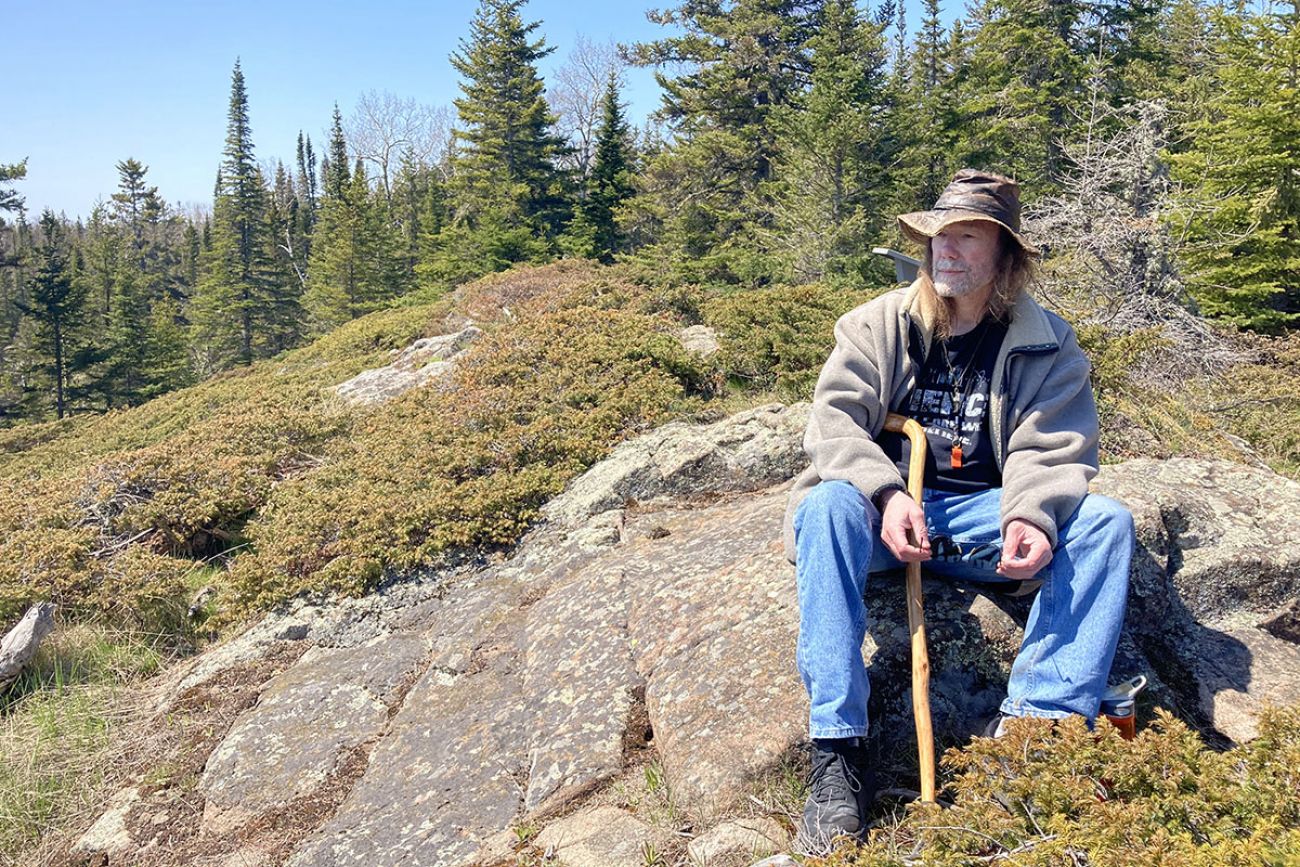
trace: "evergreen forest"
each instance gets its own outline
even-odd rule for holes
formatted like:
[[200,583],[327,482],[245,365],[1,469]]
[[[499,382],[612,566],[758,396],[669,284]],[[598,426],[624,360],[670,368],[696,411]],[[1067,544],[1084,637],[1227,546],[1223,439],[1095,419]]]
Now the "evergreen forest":
[[[42,420],[125,407],[294,347],[346,322],[406,298],[430,299],[461,283],[513,265],[576,258],[625,263],[649,282],[747,289],[817,283],[848,289],[889,284],[893,270],[871,247],[901,247],[893,216],[929,206],[957,167],[996,169],[1021,181],[1032,227],[1036,208],[1117,198],[1122,212],[1076,214],[1071,226],[1104,220],[1098,231],[1155,226],[1166,240],[1158,267],[1145,260],[1124,267],[1159,268],[1169,290],[1206,317],[1259,332],[1286,332],[1300,322],[1300,17],[1294,4],[1218,4],[1195,0],[981,0],[945,27],[938,0],[926,0],[919,28],[909,27],[903,5],[892,0],[867,8],[849,0],[692,0],[649,16],[680,34],[591,55],[581,72],[548,89],[536,64],[550,52],[521,0],[483,0],[451,60],[461,87],[449,129],[413,131],[414,103],[371,93],[348,124],[336,107],[325,143],[301,134],[291,159],[262,159],[254,144],[256,85],[232,68],[227,126],[210,209],[181,214],[149,180],[148,167],[129,154],[117,161],[118,189],[85,219],[24,210],[25,161],[17,153],[0,156],[0,420]],[[620,98],[620,71],[628,64],[655,68],[663,102],[643,128],[633,129]]]

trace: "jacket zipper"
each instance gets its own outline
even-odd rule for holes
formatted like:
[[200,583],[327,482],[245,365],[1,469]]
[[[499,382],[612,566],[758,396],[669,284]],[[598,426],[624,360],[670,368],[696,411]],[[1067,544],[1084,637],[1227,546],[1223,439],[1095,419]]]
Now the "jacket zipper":
[[1005,446],[1003,435],[1005,412],[1005,404],[1012,361],[1014,357],[1024,355],[1042,355],[1059,351],[1059,343],[1026,345],[1008,350],[1003,362],[1002,379],[999,390],[990,396],[991,429],[995,458],[995,462],[1000,474],[1003,470],[1005,455]]

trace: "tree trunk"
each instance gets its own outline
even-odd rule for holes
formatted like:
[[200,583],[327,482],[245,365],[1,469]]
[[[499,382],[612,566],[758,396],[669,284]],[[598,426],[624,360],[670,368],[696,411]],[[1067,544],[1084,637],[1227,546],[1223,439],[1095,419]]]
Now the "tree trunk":
[[56,414],[58,419],[62,419],[65,413],[64,400],[64,382],[63,341],[61,323],[57,319],[54,323],[54,342],[56,385]]

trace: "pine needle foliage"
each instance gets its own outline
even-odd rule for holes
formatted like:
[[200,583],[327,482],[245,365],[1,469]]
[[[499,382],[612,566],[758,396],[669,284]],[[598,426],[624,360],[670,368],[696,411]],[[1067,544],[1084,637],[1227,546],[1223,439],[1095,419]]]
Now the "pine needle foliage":
[[1300,87],[1300,12],[1294,4],[1281,4],[1253,14],[1230,14],[1218,10],[1213,17],[1216,34],[1216,74],[1222,89],[1209,100],[1207,117],[1193,125],[1194,146],[1172,157],[1174,176],[1185,184],[1183,213],[1177,223],[1190,236],[1187,257],[1193,278],[1192,288],[1207,313],[1255,330],[1276,332],[1300,321],[1300,191],[1300,114],[1295,110]]
[[921,864],[945,867],[991,864],[1043,867],[1076,864],[1105,867],[1295,864],[1300,853],[1300,707],[1267,709],[1260,717],[1260,738],[1223,754],[1208,748],[1197,733],[1165,711],[1133,741],[1126,741],[1105,720],[1090,732],[1080,716],[1059,722],[1026,719],[1013,721],[1002,739],[976,738],[964,749],[949,749],[942,762],[944,806],[912,804],[895,824],[881,823],[865,845],[807,861],[806,867],[874,867]]
[[831,288],[817,283],[793,287],[782,286],[758,290],[732,291],[707,300],[702,307],[703,320],[719,333],[720,351],[718,361],[723,373],[737,389],[753,393],[770,391],[783,401],[809,400],[821,367],[834,345],[832,330],[839,315],[868,300],[880,291],[855,291]]

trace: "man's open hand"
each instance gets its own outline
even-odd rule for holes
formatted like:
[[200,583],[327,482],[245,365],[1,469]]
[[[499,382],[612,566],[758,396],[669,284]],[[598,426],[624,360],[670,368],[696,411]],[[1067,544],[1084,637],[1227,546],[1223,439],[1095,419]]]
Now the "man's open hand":
[[1035,525],[1021,519],[1013,519],[1007,526],[1002,551],[1002,557],[997,566],[997,572],[1004,577],[1017,580],[1025,580],[1031,578],[1051,561],[1053,554],[1049,541],[1045,533]]
[[[924,510],[904,490],[894,489],[882,494],[881,538],[888,549],[902,563],[930,560],[931,552],[926,526]],[[918,544],[913,544],[908,534],[909,529],[913,534]]]

